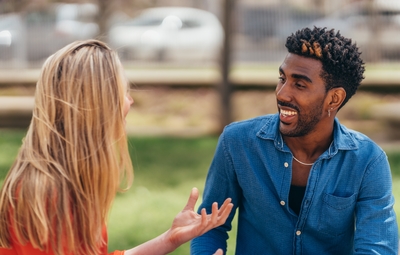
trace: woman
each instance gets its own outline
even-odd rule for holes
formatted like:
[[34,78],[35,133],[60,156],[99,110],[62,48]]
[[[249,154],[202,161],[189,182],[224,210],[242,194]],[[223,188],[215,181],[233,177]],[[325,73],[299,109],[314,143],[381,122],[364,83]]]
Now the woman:
[[[95,40],[71,43],[48,58],[43,67],[36,89],[33,118],[18,155],[5,180],[0,195],[0,248],[0,254],[59,255],[100,255],[107,254],[107,235],[105,226],[108,214],[117,191],[130,188],[133,177],[133,171],[127,145],[127,138],[125,132],[125,118],[133,101],[129,94],[122,66],[115,52],[102,42]],[[233,206],[228,198],[219,209],[216,202],[210,215],[203,210],[200,215],[193,211],[198,195],[197,189],[193,189],[186,207],[176,217],[170,229],[158,237],[128,251],[116,251],[110,254],[118,255],[149,254],[167,254],[182,244],[224,223]],[[219,249],[216,254],[223,254]]]

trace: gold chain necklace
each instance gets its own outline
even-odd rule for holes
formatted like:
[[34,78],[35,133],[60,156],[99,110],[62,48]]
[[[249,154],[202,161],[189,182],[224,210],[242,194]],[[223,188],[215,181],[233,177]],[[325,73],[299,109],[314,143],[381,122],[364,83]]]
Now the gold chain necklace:
[[303,165],[310,166],[311,166],[316,162],[310,163],[305,163],[299,160],[293,155],[292,155],[294,160],[295,160],[299,163]]

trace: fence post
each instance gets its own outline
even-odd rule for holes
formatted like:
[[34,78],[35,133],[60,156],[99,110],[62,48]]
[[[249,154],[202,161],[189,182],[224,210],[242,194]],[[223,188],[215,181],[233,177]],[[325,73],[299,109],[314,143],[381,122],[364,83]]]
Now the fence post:
[[228,124],[232,121],[231,97],[232,89],[232,85],[229,79],[229,75],[231,64],[231,47],[232,37],[231,39],[232,31],[232,14],[234,7],[235,0],[223,0],[223,15],[222,21],[224,29],[224,40],[222,52],[221,67],[221,75],[222,79],[219,88],[221,104],[221,112],[220,127],[221,131]]

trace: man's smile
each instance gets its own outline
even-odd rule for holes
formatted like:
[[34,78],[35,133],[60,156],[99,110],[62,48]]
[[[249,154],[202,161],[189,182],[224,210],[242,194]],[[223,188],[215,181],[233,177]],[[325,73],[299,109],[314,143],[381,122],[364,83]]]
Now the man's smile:
[[297,115],[297,112],[296,111],[292,111],[286,110],[281,109],[280,114],[284,117]]

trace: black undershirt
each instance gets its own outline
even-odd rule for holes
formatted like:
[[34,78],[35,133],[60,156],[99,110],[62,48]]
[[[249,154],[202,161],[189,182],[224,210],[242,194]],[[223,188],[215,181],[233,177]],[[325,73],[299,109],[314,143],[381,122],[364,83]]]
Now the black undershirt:
[[303,198],[305,193],[306,187],[307,186],[299,186],[291,185],[289,193],[289,206],[298,216],[300,211]]

